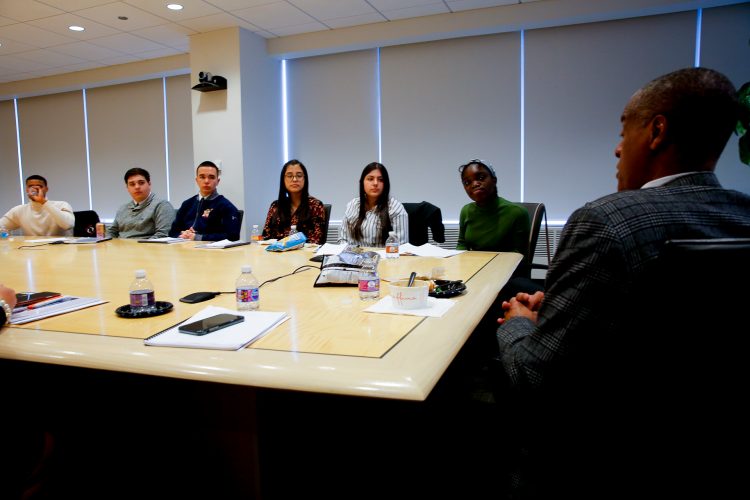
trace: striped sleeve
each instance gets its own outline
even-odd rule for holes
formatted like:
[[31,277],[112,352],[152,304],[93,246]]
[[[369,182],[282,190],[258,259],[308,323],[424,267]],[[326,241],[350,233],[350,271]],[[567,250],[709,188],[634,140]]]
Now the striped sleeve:
[[403,244],[408,243],[409,239],[409,223],[408,214],[402,204],[394,198],[390,198],[389,203],[389,216],[391,221],[391,225],[400,245]]

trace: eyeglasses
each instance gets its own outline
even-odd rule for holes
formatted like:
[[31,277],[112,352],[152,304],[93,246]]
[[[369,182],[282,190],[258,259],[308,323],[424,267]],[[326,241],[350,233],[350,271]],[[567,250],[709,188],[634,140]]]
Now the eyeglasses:
[[462,176],[464,169],[471,165],[480,165],[484,167],[489,171],[491,176],[495,179],[497,179],[496,173],[492,165],[485,161],[478,159],[473,159],[465,164],[458,167],[458,171]]
[[286,175],[285,173],[285,178],[289,180],[297,179],[298,180],[304,179],[304,174],[302,173],[293,174],[291,173],[287,173]]

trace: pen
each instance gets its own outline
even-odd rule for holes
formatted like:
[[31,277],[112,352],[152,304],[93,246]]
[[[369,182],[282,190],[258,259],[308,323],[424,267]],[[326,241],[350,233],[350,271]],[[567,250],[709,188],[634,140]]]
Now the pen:
[[61,297],[63,298],[58,298],[50,301],[42,302],[28,306],[29,310],[37,309],[43,307],[69,301],[76,299],[76,297]]

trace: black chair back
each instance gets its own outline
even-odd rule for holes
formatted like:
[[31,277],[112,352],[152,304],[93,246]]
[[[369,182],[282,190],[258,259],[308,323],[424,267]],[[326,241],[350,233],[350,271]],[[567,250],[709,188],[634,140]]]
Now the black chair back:
[[83,211],[75,211],[74,214],[75,219],[73,233],[74,237],[96,237],[96,224],[100,222],[100,218],[96,212],[92,210],[85,210]]
[[548,267],[551,258],[550,251],[549,235],[547,229],[545,232],[547,255],[548,260],[547,265],[535,265],[533,262],[542,221],[545,220],[545,228],[547,228],[546,219],[546,209],[544,203],[528,203],[524,202],[515,204],[525,207],[529,213],[530,223],[530,233],[522,268],[517,274],[530,278],[532,268],[545,269]]
[[417,246],[427,243],[429,239],[428,227],[432,232],[432,237],[435,242],[441,243],[445,243],[445,231],[440,208],[426,201],[416,203],[402,203],[409,217],[409,242],[413,245]]
[[322,235],[320,245],[326,244],[328,234],[329,224],[331,213],[331,208],[332,208],[331,204],[324,204],[325,216],[325,222],[322,231]]

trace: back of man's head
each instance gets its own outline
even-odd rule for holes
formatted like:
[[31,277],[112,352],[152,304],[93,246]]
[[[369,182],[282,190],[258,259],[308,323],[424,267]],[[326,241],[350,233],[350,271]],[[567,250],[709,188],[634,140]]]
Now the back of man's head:
[[674,146],[684,171],[714,166],[736,125],[739,113],[736,89],[726,76],[714,70],[703,68],[686,68],[662,76],[652,81],[639,90],[634,111],[647,123],[656,115],[664,115],[667,120],[667,142]]
[[45,187],[49,184],[47,184],[47,180],[43,176],[34,174],[35,175],[31,175],[26,178],[26,183],[27,183],[32,180],[37,180],[42,181]]

